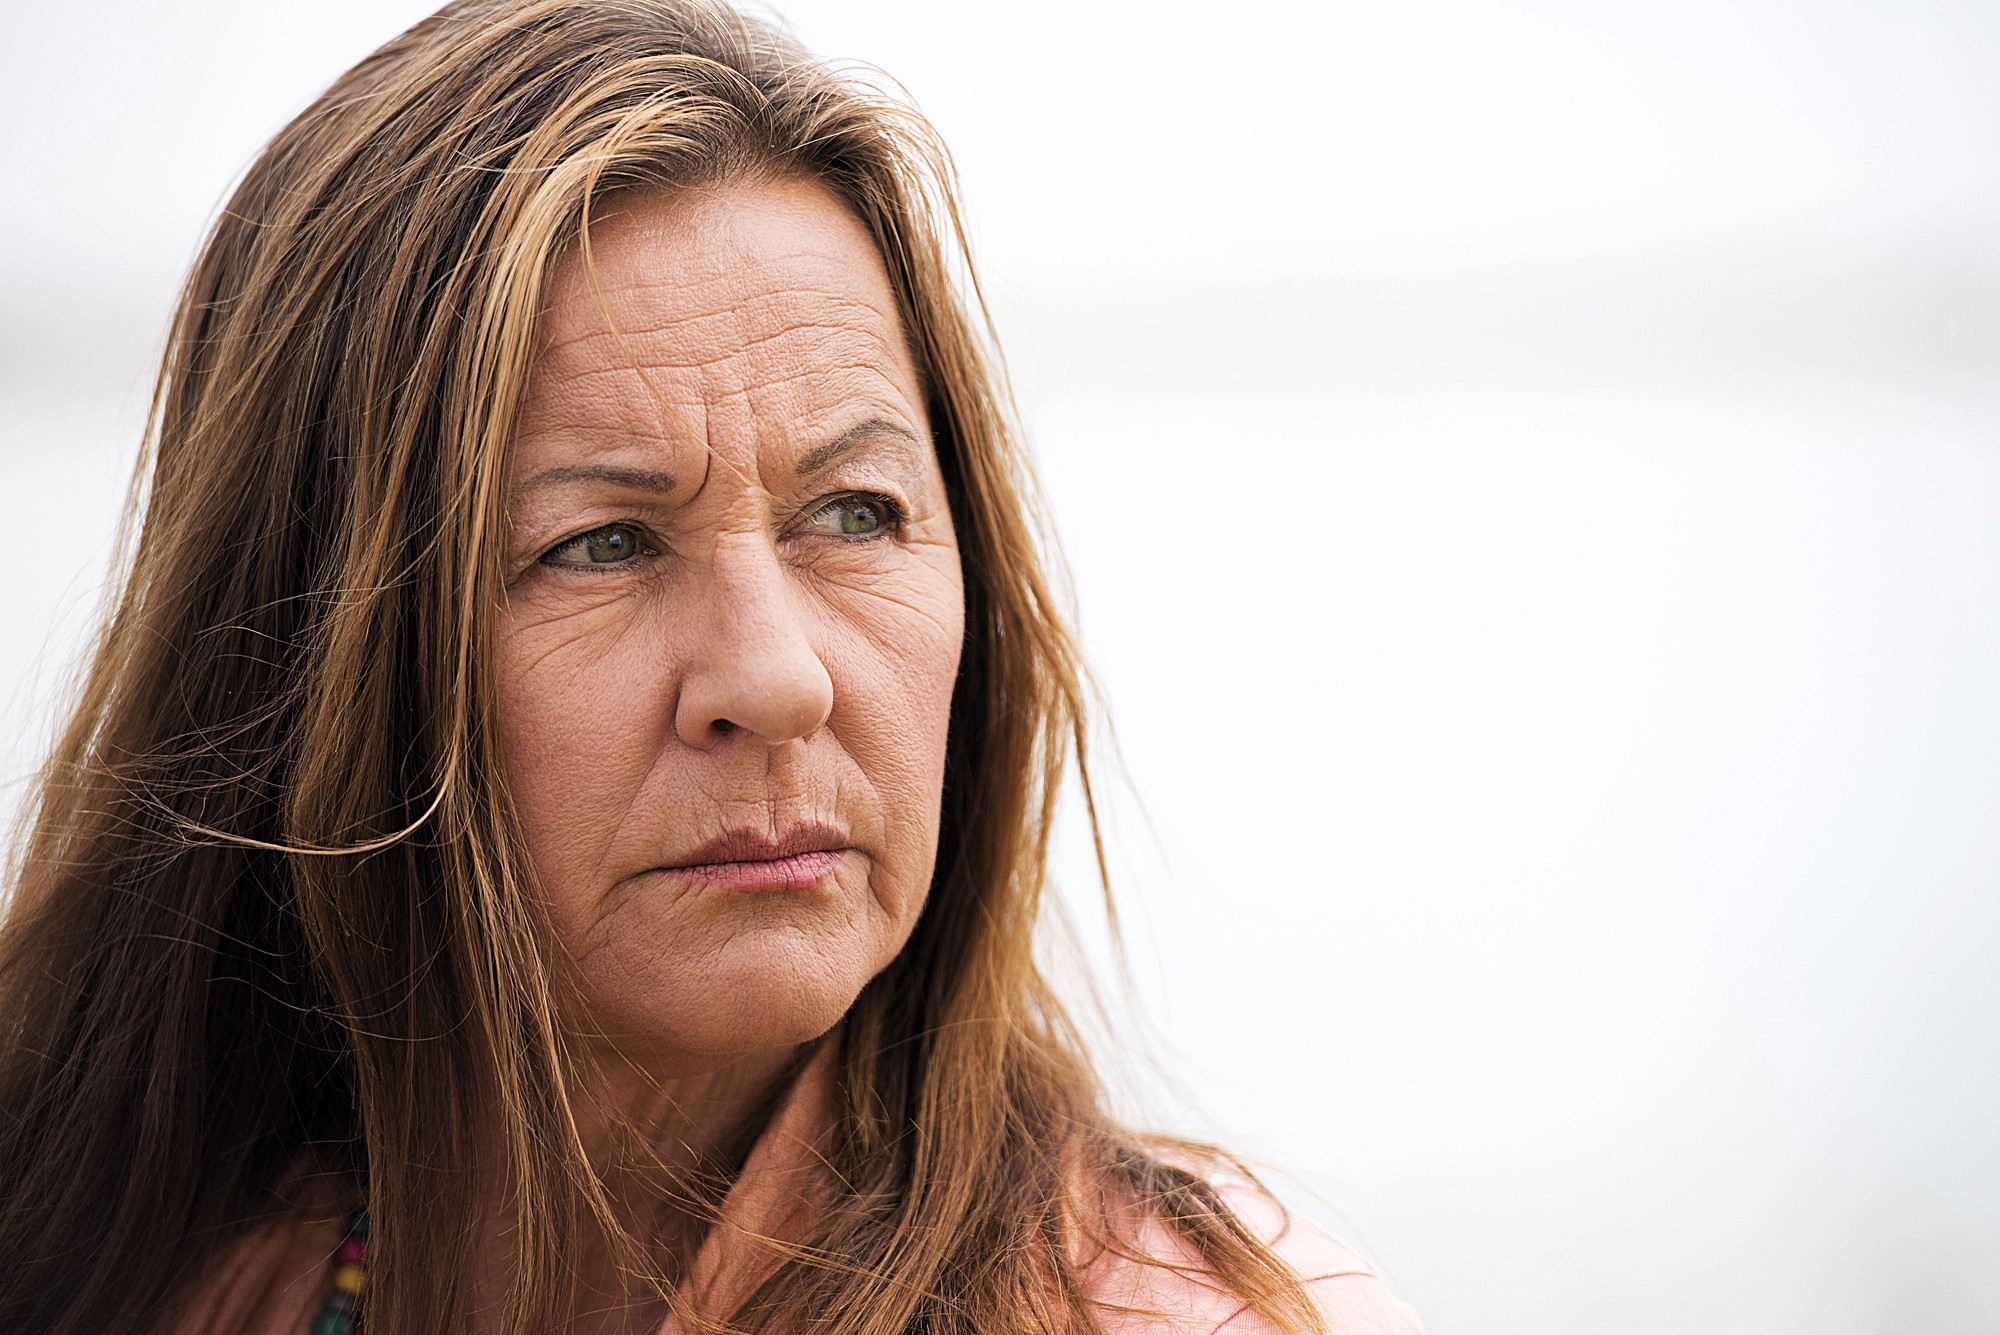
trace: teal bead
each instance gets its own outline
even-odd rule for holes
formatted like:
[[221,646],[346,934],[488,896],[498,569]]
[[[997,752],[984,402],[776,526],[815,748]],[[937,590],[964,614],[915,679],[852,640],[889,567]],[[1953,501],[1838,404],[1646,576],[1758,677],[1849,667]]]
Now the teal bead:
[[347,1225],[347,1233],[352,1236],[367,1237],[369,1233],[368,1215],[365,1208],[356,1211],[350,1216]]
[[352,1317],[347,1313],[335,1311],[323,1311],[315,1319],[310,1329],[309,1335],[351,1335],[352,1327]]

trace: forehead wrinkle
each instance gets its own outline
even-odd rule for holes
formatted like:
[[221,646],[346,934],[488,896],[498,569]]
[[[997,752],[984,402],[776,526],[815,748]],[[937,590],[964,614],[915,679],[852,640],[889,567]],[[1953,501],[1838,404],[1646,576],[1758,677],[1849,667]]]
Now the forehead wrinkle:
[[873,366],[861,365],[764,378],[729,393],[726,398],[743,401],[753,421],[772,423],[778,428],[770,433],[788,439],[821,439],[826,429],[845,430],[854,419],[846,410],[854,409],[910,431],[921,438],[927,434],[927,424],[895,382]]
[[776,456],[759,449],[757,467],[783,469],[779,487],[794,486],[827,471],[846,457],[884,465],[915,493],[925,493],[933,454],[926,417],[880,366],[871,363],[819,369],[818,378],[838,375],[840,391],[829,394],[810,389],[789,392],[800,377],[779,377],[748,388],[745,393],[749,415],[760,440],[782,441],[792,447]]
[[[648,310],[649,319],[629,325],[613,320],[607,323],[604,308],[609,307],[614,318],[620,305],[607,294],[602,308],[595,300],[567,299],[552,303],[545,313],[545,330],[561,322],[560,312],[579,307],[588,315],[595,316],[587,328],[569,337],[548,339],[542,350],[543,356],[604,339],[627,339],[661,333],[679,326],[696,324],[740,314],[734,303],[712,304],[690,311]],[[628,287],[621,292],[651,291],[661,289],[677,291],[667,279]]]
[[[604,324],[601,320],[593,327],[564,338],[545,336],[537,357],[541,359],[604,339],[623,339],[661,332],[675,326],[699,322],[713,317],[721,312],[699,312],[686,315],[665,315],[649,325],[636,329]],[[551,329],[559,322],[554,312],[561,307],[556,305],[545,314],[544,331]]]
[[791,336],[815,330],[823,330],[836,334],[852,333],[887,352],[891,345],[875,337],[872,332],[857,331],[852,326],[835,323],[802,322],[776,331],[741,341],[708,357],[678,358],[670,361],[645,359],[608,364],[587,369],[553,372],[560,380],[573,383],[608,375],[680,371],[704,372],[747,356],[754,360],[756,355]]
[[[880,272],[855,293],[850,261],[809,250],[758,262],[748,271],[750,295],[737,295],[747,273],[739,258],[675,255],[673,272],[633,268],[656,238],[641,236],[621,254],[600,246],[597,269],[619,281],[587,291],[574,279],[554,305],[536,370],[561,406],[549,416],[583,435],[610,435],[622,443],[679,451],[699,444],[710,457],[701,470],[705,477],[721,454],[727,472],[741,471],[732,458],[748,440],[801,439],[800,423],[835,417],[832,409],[858,398],[876,401],[878,411],[925,429],[906,332]],[[714,411],[731,401],[744,404],[750,423],[733,424],[734,411]],[[587,326],[570,334],[565,314]],[[792,346],[807,341],[809,356],[793,355]]]
[[[545,375],[576,375],[565,363],[603,361],[603,369],[660,369],[678,365],[698,368],[735,355],[751,354],[795,335],[819,333],[862,339],[886,352],[908,352],[900,321],[870,302],[818,293],[773,293],[753,303],[768,307],[763,312],[736,305],[690,314],[648,311],[645,321],[606,323],[567,337],[560,337],[550,322],[548,339],[536,357],[536,370]],[[729,329],[711,331],[704,326],[726,321]]]
[[695,407],[767,388],[816,379],[862,375],[878,378],[893,389],[898,389],[888,368],[873,358],[848,359],[832,365],[801,365],[797,358],[757,358],[752,361],[767,363],[752,369],[769,371],[729,386],[717,385],[714,372],[734,360],[731,355],[698,362],[620,364],[562,373],[553,383],[579,387],[608,379],[636,379],[642,375],[682,372],[698,375],[702,381],[701,393],[685,396],[663,393],[656,399],[649,393],[591,394],[592,403],[625,402],[641,398],[648,404]]
[[[889,346],[900,342],[900,320],[869,301],[820,292],[787,290],[763,295],[744,302],[686,314],[650,311],[646,320],[633,323],[599,323],[592,329],[566,337],[551,337],[540,350],[538,362],[604,341],[613,342],[622,353],[633,341],[646,341],[692,326],[689,342],[697,346],[723,344],[737,351],[752,349],[801,331],[824,330],[864,334]],[[742,330],[740,336],[705,337],[698,327],[725,319]],[[769,313],[783,322],[774,330],[756,331],[762,313],[749,308],[758,304],[777,308]],[[872,318],[861,321],[839,318],[857,310]],[[813,306],[832,307],[816,311]]]
[[[657,440],[677,427],[690,427],[688,415],[705,412],[710,396],[663,393],[647,379],[646,372],[622,366],[563,375],[554,382],[561,392],[547,393],[547,387],[524,417],[528,424],[522,439],[533,440],[550,435],[615,436],[637,441]],[[611,376],[624,380],[630,388],[610,388],[598,384]]]
[[[754,471],[763,472],[770,445],[789,446],[782,452],[804,455],[822,446],[832,431],[862,428],[844,410],[854,405],[882,423],[877,431],[902,441],[883,452],[883,460],[919,491],[929,453],[928,426],[920,409],[875,360],[802,368],[789,359],[773,359],[769,373],[746,384],[720,385],[712,371],[696,372],[704,383],[696,389],[682,371],[680,390],[663,404],[639,390],[564,394],[549,399],[521,438],[543,454],[569,451],[584,459],[627,455],[674,459],[690,448],[733,456],[747,443],[755,451]],[[579,379],[619,375],[630,384],[631,368],[609,366]],[[668,470],[681,476],[686,465],[675,461]],[[729,472],[741,471],[737,462],[725,461]],[[797,459],[785,471],[797,474]]]

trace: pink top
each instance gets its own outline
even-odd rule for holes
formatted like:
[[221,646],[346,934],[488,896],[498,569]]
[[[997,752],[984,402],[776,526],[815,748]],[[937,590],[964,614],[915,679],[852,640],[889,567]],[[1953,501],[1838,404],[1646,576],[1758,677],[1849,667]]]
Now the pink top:
[[[803,1231],[816,1146],[830,1123],[831,1065],[827,1048],[803,1072],[747,1159],[690,1271],[684,1291],[704,1313],[726,1312],[768,1274],[769,1255],[745,1241],[745,1234],[797,1238]],[[225,1256],[173,1328],[174,1335],[305,1335],[331,1291],[333,1260],[342,1240],[343,1206],[324,1189],[248,1235]],[[1303,1276],[1333,1335],[1423,1335],[1414,1310],[1392,1296],[1372,1266],[1328,1233],[1294,1215],[1288,1222],[1276,1203],[1246,1184],[1220,1183],[1217,1191]],[[1276,1328],[1228,1291],[1188,1274],[1103,1255],[1084,1264],[1086,1291],[1104,1308],[1099,1322],[1109,1335],[1272,1335]],[[1193,1250],[1158,1221],[1142,1225],[1136,1251],[1198,1271],[1202,1265]],[[658,1335],[683,1335],[683,1323],[670,1316]]]

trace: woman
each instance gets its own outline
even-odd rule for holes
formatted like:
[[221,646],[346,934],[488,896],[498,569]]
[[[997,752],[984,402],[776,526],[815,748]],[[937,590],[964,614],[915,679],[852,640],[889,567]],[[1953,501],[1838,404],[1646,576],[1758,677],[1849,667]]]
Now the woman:
[[36,1332],[780,1331],[1415,1330],[1364,1263],[1226,1173],[1218,1153],[1118,1128],[1031,950],[1054,789],[1081,737],[1079,666],[1037,563],[1026,485],[995,374],[951,284],[959,239],[943,154],[913,114],[827,72],[769,30],[700,0],[508,0],[453,5],[368,57],[274,140],[227,206],[189,281],[171,340],[131,572],[43,786],[0,945],[1,1327]]

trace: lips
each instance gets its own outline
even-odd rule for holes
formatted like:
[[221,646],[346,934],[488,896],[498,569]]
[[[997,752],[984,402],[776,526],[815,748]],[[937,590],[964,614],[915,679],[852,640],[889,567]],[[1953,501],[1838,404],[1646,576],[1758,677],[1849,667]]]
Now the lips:
[[742,890],[805,889],[817,884],[834,870],[850,846],[846,833],[828,824],[810,823],[791,826],[775,839],[755,830],[733,830],[705,844],[665,868],[669,872]]

